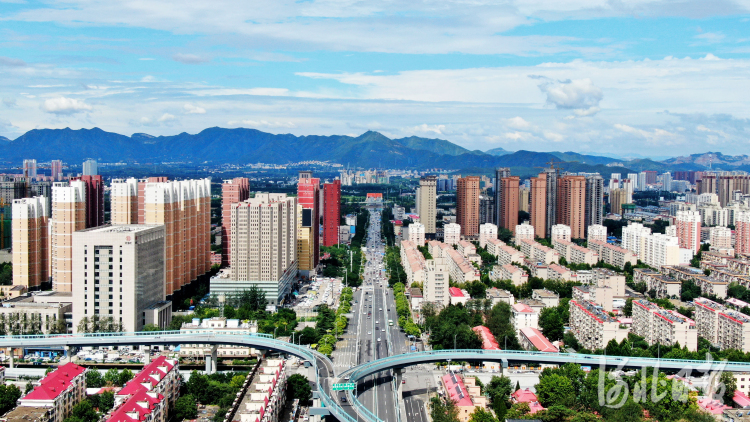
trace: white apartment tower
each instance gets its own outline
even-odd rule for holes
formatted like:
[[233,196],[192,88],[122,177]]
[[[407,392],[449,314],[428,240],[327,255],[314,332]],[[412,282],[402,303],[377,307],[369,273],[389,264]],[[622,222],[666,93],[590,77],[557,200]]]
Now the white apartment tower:
[[409,240],[418,246],[425,246],[425,225],[418,223],[413,223],[408,226],[408,232]]
[[601,225],[592,225],[588,227],[587,238],[588,242],[594,241],[605,242],[607,241],[607,230],[605,226]]
[[710,237],[709,242],[712,248],[728,249],[732,248],[731,235],[731,229],[724,227],[711,227],[710,232]]
[[492,239],[498,239],[498,229],[496,225],[488,223],[479,225],[479,246],[485,248],[488,242]]
[[111,213],[111,220],[112,224],[138,224],[138,180],[134,178],[112,180],[110,187]]
[[528,222],[524,222],[524,223],[516,226],[515,233],[515,244],[520,245],[522,240],[534,240],[535,235],[534,226],[530,225]]
[[439,304],[446,306],[449,304],[449,283],[450,273],[446,258],[442,257],[437,257],[426,261],[426,267],[425,280],[423,286],[423,301]]
[[73,234],[73,328],[77,333],[79,323],[85,318],[90,321],[94,315],[104,318],[113,318],[114,322],[121,324],[124,332],[141,331],[146,324],[154,324],[165,330],[168,326],[171,318],[171,302],[165,302],[165,227],[161,225],[108,225],[78,231]]
[[699,212],[695,211],[678,211],[676,217],[677,236],[679,240],[679,247],[687,249],[692,249],[694,253],[698,253],[700,249],[701,235],[701,216]]
[[631,223],[622,229],[622,247],[636,254],[641,260],[645,253],[645,240],[651,233],[651,229],[639,223]]
[[444,243],[451,245],[457,245],[460,240],[461,232],[461,225],[454,223],[449,223],[444,226]]
[[557,224],[551,227],[551,241],[554,243],[555,240],[560,240],[571,241],[571,229],[569,226],[562,224]]

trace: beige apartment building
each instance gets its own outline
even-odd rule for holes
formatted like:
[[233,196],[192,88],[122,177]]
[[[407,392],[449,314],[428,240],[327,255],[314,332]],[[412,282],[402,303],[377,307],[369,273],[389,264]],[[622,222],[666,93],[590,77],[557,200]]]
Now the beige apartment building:
[[449,290],[449,282],[450,272],[446,258],[435,256],[435,258],[426,261],[426,273],[425,280],[423,284],[423,302],[430,302],[444,306],[448,305],[450,301]]
[[720,304],[705,298],[697,298],[694,300],[695,308],[695,312],[694,314],[699,336],[709,340],[714,345],[718,346],[719,342],[719,314],[727,309],[727,308]]
[[553,245],[555,250],[570,263],[579,264],[585,264],[594,265],[598,263],[599,259],[599,254],[593,250],[583,247],[564,239],[553,239]]
[[211,279],[211,293],[230,295],[239,293],[255,285],[265,292],[269,304],[275,305],[280,304],[287,295],[291,293],[293,283],[297,274],[297,233],[299,213],[302,209],[297,203],[297,198],[275,193],[256,193],[255,197],[233,205],[231,222],[232,232],[232,266]]
[[626,249],[610,244],[605,241],[595,240],[589,240],[587,245],[589,249],[593,251],[599,255],[599,259],[605,263],[615,266],[619,268],[624,268],[625,264],[629,262],[633,266],[637,264],[637,257],[635,253]]
[[15,199],[12,204],[12,249],[13,281],[15,285],[20,285],[26,288],[37,288],[44,282],[49,281],[48,252],[48,226],[49,212],[46,198],[38,196],[31,198]]
[[567,175],[558,179],[556,220],[557,224],[563,224],[571,228],[571,237],[577,239],[585,238],[585,204],[586,180],[585,176],[579,176]]
[[520,286],[524,284],[528,281],[528,274],[520,268],[511,264],[504,265],[495,265],[490,275],[491,280],[509,280],[516,286]]
[[407,277],[405,285],[410,286],[413,282],[422,283],[425,281],[427,269],[426,261],[421,252],[417,249],[417,245],[413,242],[408,240],[401,241],[400,254],[401,262]]
[[698,330],[694,321],[672,310],[666,310],[653,303],[646,300],[634,300],[632,311],[633,322],[632,329],[635,335],[644,337],[645,341],[650,345],[656,344],[671,345],[678,343],[681,347],[685,347],[690,351],[696,351],[698,344]]
[[64,292],[72,292],[73,284],[73,233],[79,230],[85,229],[86,221],[86,183],[80,180],[54,183],[52,189],[52,215],[50,221],[50,239],[49,244],[51,276],[54,290]]
[[570,324],[571,330],[580,344],[580,345],[589,350],[604,349],[609,341],[613,339],[619,343],[627,337],[628,329],[620,328],[620,324],[616,319],[611,317],[594,302],[570,300],[569,304],[570,310]]
[[679,265],[677,266],[666,266],[662,267],[662,273],[669,277],[673,278],[679,281],[692,280],[701,289],[701,293],[705,295],[714,295],[719,298],[723,299],[727,297],[727,292],[728,282],[709,276],[705,276],[702,270],[686,265]]
[[167,181],[163,178],[149,178],[137,182],[133,179],[118,179],[113,181],[111,189],[112,224],[144,224],[165,226],[165,266],[166,270],[165,289],[167,297],[210,269],[210,179],[198,179],[179,181]]
[[171,302],[165,301],[165,251],[166,235],[164,225],[106,225],[76,232],[73,237],[73,273],[75,281],[73,285],[73,331],[78,332],[78,324],[85,318],[89,321],[95,314],[102,318],[111,318],[122,325],[123,331],[130,332],[141,331],[146,324],[154,324],[165,330],[171,319]]
[[606,312],[611,312],[613,309],[614,289],[604,286],[590,285],[592,286],[574,286],[572,291],[573,299],[579,302],[588,301],[597,304]]
[[525,239],[520,242],[521,251],[527,258],[541,262],[545,264],[555,263],[559,262],[560,255],[557,251],[532,240]]
[[420,221],[424,226],[425,233],[430,234],[434,234],[436,231],[436,200],[437,178],[434,176],[425,176],[420,179],[420,186],[419,186],[416,200],[418,205],[418,212],[420,216]]
[[634,283],[643,282],[647,284],[647,291],[655,290],[656,294],[656,298],[679,298],[681,294],[681,282],[673,278],[660,273],[660,272],[647,268],[635,268],[633,274]]

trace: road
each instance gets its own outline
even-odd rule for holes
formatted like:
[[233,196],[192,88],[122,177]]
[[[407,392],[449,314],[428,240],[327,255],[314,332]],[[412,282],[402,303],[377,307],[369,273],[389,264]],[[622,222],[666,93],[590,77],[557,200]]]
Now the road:
[[[362,286],[354,294],[353,318],[351,318],[346,332],[334,353],[334,364],[337,373],[357,365],[395,354],[406,353],[408,349],[406,335],[399,330],[397,324],[398,319],[392,291],[388,288],[385,276],[383,259],[385,251],[383,240],[381,236],[381,212],[377,210],[370,210],[368,230],[365,240],[366,254]],[[397,386],[392,371],[388,370],[370,376],[358,382],[357,399],[382,421],[397,421],[401,418],[397,413],[400,406],[406,403],[397,403]],[[351,415],[355,416],[354,410],[340,399],[344,393],[339,393],[337,399]],[[388,320],[393,320],[393,326],[389,326]]]

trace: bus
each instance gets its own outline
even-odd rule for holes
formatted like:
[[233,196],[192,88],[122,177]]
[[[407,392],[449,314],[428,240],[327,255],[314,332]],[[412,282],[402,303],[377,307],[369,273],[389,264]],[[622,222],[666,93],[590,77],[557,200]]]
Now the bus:
[[388,325],[391,326],[393,326],[393,322],[390,318],[388,321]]

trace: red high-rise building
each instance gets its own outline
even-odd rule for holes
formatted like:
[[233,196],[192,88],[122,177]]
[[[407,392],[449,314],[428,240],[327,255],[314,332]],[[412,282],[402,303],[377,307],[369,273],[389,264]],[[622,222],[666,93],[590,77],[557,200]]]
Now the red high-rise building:
[[104,224],[104,183],[101,175],[89,176],[91,175],[84,175],[70,180],[82,180],[85,184],[85,227],[88,228],[98,227]]
[[235,178],[231,180],[224,180],[222,186],[222,227],[221,231],[222,237],[222,266],[231,265],[231,213],[232,205],[249,199],[249,178]]
[[339,240],[338,233],[340,222],[341,180],[335,180],[331,183],[324,184],[324,198],[323,235],[323,246],[332,246],[338,244]]
[[320,184],[318,178],[312,178],[312,172],[308,171],[300,171],[298,183],[298,204],[304,209],[308,209],[312,210],[311,217],[312,239],[313,239],[310,264],[313,267],[302,271],[309,271],[315,268],[319,264],[320,230],[320,203],[319,198]]

